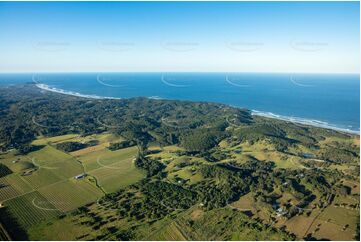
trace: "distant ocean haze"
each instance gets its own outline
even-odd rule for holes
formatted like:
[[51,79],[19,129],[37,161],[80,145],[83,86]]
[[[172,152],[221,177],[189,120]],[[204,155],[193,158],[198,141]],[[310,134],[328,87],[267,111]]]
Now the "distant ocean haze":
[[67,94],[97,98],[107,97],[120,98],[143,97],[166,99],[215,102],[253,110],[255,114],[320,126],[348,131],[359,132],[360,126],[360,84],[359,75],[355,74],[288,74],[244,73],[75,73],[43,74],[0,74],[0,85],[10,85],[29,82],[37,83],[40,88]]

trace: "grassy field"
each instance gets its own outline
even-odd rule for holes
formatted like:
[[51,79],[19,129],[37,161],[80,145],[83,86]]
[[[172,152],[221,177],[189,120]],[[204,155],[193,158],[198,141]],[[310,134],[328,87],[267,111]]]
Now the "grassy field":
[[[160,231],[157,232],[156,236],[154,236],[154,240],[160,240],[165,241],[163,240],[179,241],[183,241],[187,240],[187,238],[182,232],[180,226],[177,222],[172,222],[169,224]],[[153,240],[153,237],[151,236],[150,235],[149,240]]]
[[[278,221],[277,227],[286,226],[288,230],[292,231],[298,238],[302,238],[309,234],[318,239],[332,238],[335,240],[353,240],[355,235],[353,234],[356,229],[356,225],[359,220],[358,211],[339,207],[334,207],[334,204],[340,201],[336,199],[333,203],[323,210],[317,209],[313,209],[310,215],[308,216],[305,214],[299,215],[287,220],[283,219]],[[346,225],[347,229],[343,229]]]
[[284,225],[285,225],[288,230],[293,232],[297,237],[298,238],[303,238],[306,234],[310,225],[311,225],[314,220],[314,217],[301,216],[297,216],[288,220],[284,223],[281,224]]
[[34,141],[33,140],[32,144],[37,145],[55,144],[57,143],[73,141],[76,142],[86,142],[92,140],[97,140],[101,142],[101,143],[106,142],[110,142],[124,139],[122,138],[109,133],[103,133],[101,134],[96,134],[85,136],[81,136],[78,134],[70,134],[51,137],[40,137]]
[[144,227],[141,232],[142,233],[147,237],[147,240],[154,241],[185,241],[190,239],[183,233],[181,226],[178,221],[173,221],[170,219],[166,219],[164,220],[154,224],[154,225],[149,227],[149,228],[145,226]]
[[27,156],[20,156],[16,155],[16,151],[14,149],[13,151],[3,154],[0,155],[0,162],[8,167],[11,171],[15,173],[20,172],[29,168],[33,166],[32,162],[31,161]]
[[30,191],[33,189],[32,188],[22,177],[17,174],[12,174],[5,177],[0,178],[0,183],[3,187],[0,188],[0,201],[2,201],[7,200],[25,193]]
[[167,146],[161,148],[158,146],[152,146],[148,149],[152,151],[157,151],[156,153],[147,155],[148,158],[154,159],[158,160],[166,166],[164,170],[168,173],[167,178],[170,182],[177,183],[178,178],[182,179],[189,184],[194,184],[202,180],[203,178],[200,172],[197,171],[199,164],[207,163],[205,159],[197,157],[182,155],[178,155],[177,152],[185,150],[183,148],[175,145]]
[[181,151],[185,149],[175,145],[170,145],[172,146],[167,146],[160,148],[162,147],[157,146],[153,146],[149,147],[149,150],[152,151],[157,151],[160,153],[151,154],[147,156],[154,159],[156,159],[167,160],[177,158],[175,157],[179,157],[174,153],[177,151]]
[[72,159],[72,156],[69,155],[63,152],[58,150],[52,146],[46,145],[45,147],[39,150],[29,153],[27,156],[31,158],[34,158],[36,162],[40,166],[45,166],[50,168],[54,167],[58,167],[54,165],[54,164]]
[[33,189],[36,189],[64,180],[57,172],[57,170],[41,169],[40,169],[30,174],[32,175],[23,176],[22,178],[29,184],[30,184]]
[[[103,191],[110,192],[116,191],[120,188],[140,180],[145,176],[144,172],[137,169],[134,164],[134,159],[138,152],[137,146],[115,151],[111,151],[106,148],[110,142],[121,141],[121,137],[106,133],[83,137],[73,134],[46,138],[42,137],[33,142],[34,145],[42,145],[43,147],[24,156],[20,156],[13,152],[0,155],[1,160],[13,173],[0,178],[0,200],[6,208],[1,208],[9,224],[11,220],[23,228],[27,229],[34,225],[55,217],[60,214],[70,211],[87,204],[95,202],[104,195]],[[56,149],[54,145],[58,143],[71,141],[86,142],[91,140],[97,140],[99,144],[75,152],[67,153]],[[74,176],[84,173],[88,173],[88,177],[78,180],[74,179]]]
[[17,222],[24,228],[28,228],[40,222],[56,216],[60,214],[55,207],[50,204],[39,192],[34,191],[30,193],[23,195],[8,201],[4,203],[5,209],[7,209],[9,213],[13,216],[17,218]]
[[274,147],[268,143],[264,141],[260,142],[258,142],[252,145],[247,142],[243,143],[240,145],[238,147],[243,155],[250,155],[261,161],[272,161],[280,168],[297,169],[303,167],[299,163],[300,158],[296,156],[289,155],[278,151],[276,151]]
[[340,226],[341,228],[347,224],[348,224],[350,229],[355,231],[358,218],[357,213],[354,212],[354,210],[338,207],[328,206],[322,213],[319,218],[319,219],[324,221],[328,221]]
[[[248,217],[241,212],[228,208],[223,208],[221,209],[217,209],[200,213],[194,216],[194,210],[187,211],[179,220],[177,220],[183,233],[188,235],[190,239],[195,240],[271,240],[281,240],[285,239],[284,235],[273,232],[271,228],[261,227],[253,227],[254,220],[249,219]],[[189,220],[193,221],[191,226],[187,225]]]
[[85,153],[77,157],[83,164],[87,172],[92,170],[106,166],[112,167],[111,166],[111,164],[125,159],[135,158],[137,154],[137,150],[138,151],[136,146],[128,148],[115,151],[111,151],[105,148],[98,150]]
[[60,177],[64,178],[68,178],[76,175],[83,172],[81,164],[77,162],[75,158],[70,155],[58,150],[51,146],[45,146],[44,148],[38,151],[28,154],[28,156],[33,162],[37,166],[41,169],[52,171]]
[[114,151],[111,151],[105,148],[97,149],[95,151],[89,150],[83,152],[79,151],[78,154],[80,154],[77,158],[81,161],[84,166],[86,172],[92,176],[95,177],[99,185],[107,192],[114,192],[120,188],[128,185],[140,180],[144,177],[144,173],[136,168],[134,164],[134,160],[138,152],[138,148],[135,146],[131,147]]
[[68,135],[63,135],[52,137],[40,137],[31,143],[34,145],[45,145],[51,143],[57,143],[71,140],[76,138],[80,135],[76,134],[66,134]]
[[[92,217],[87,216],[87,213],[68,213],[61,219],[52,219],[47,222],[43,222],[34,227],[30,228],[28,232],[30,240],[88,240],[101,239],[97,236],[102,236],[108,230],[105,228],[111,228],[115,226],[120,230],[122,230],[128,227],[126,221],[118,218],[119,216],[115,210],[107,209],[102,205],[99,205],[95,202],[88,206],[91,210],[93,214]],[[107,222],[104,229],[93,229],[93,225],[103,221],[103,219]],[[107,237],[107,239],[120,240],[115,237],[117,233],[114,233],[113,237]],[[93,216],[97,217],[97,222],[95,223]]]
[[249,193],[241,197],[240,198],[239,200],[230,204],[231,206],[232,207],[237,209],[241,211],[250,211],[254,210],[253,194],[251,193]]
[[86,204],[93,202],[102,196],[104,196],[102,192],[92,184],[88,182],[84,179],[85,180],[70,180],[54,184],[38,190],[38,192],[52,204],[57,209],[62,212],[70,211],[75,209]]
[[[80,239],[84,240],[103,239],[115,239],[120,240],[125,237],[117,237],[121,231],[129,231],[135,235],[137,240],[163,240],[167,241],[182,240],[203,240],[211,238],[213,240],[281,240],[286,238],[285,234],[278,234],[271,229],[263,226],[257,227],[255,221],[250,219],[243,213],[226,208],[209,211],[205,211],[197,207],[193,207],[187,211],[183,212],[175,219],[166,217],[153,223],[141,223],[134,227],[135,223],[122,219],[112,219],[116,217],[116,211],[108,210],[104,210],[95,204],[89,206],[91,212],[93,217],[97,217],[100,222],[106,218],[107,223],[104,226],[102,230],[92,230],[88,225],[92,223],[90,217],[84,213],[73,215],[68,215],[61,219],[53,220],[47,224],[43,223],[36,227],[29,229],[30,239],[37,240],[43,239],[58,240],[71,240]],[[116,232],[112,233],[106,232],[113,228]],[[70,233],[63,233],[66,229]],[[245,224],[250,224],[246,226],[240,226]],[[98,237],[102,235],[106,237]]]
[[93,233],[93,229],[89,226],[79,225],[75,226],[71,218],[68,218],[60,220],[51,220],[47,223],[43,223],[34,228],[30,228],[28,234],[29,232],[29,240],[42,240],[44,241],[49,240],[53,240],[66,241],[80,239],[84,239],[88,238],[84,235]]
[[118,189],[141,180],[145,175],[144,173],[135,168],[132,157],[129,159],[125,159],[118,162],[113,163],[108,167],[103,167],[93,170],[87,173],[93,176],[97,179],[99,185],[108,193],[117,191]]
[[349,229],[343,230],[343,227],[337,224],[329,222],[325,222],[324,220],[320,220],[316,219],[310,228],[309,230],[312,234],[312,236],[320,240],[324,240],[326,238],[333,238],[334,240],[338,240],[340,241],[345,240],[347,241],[354,240],[355,235],[354,232],[356,230],[351,230]]
[[103,150],[107,147],[107,144],[105,143],[101,143],[101,144],[93,146],[88,147],[83,149],[72,152],[70,152],[71,155],[75,157],[80,157],[85,156],[90,153],[95,152],[99,152]]

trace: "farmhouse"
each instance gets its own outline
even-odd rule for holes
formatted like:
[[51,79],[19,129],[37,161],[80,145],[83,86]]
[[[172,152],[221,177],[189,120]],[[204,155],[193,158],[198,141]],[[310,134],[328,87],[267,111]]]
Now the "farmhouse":
[[86,177],[86,175],[84,172],[83,174],[77,175],[74,177],[77,181],[78,180],[85,178],[83,177]]
[[282,208],[278,208],[276,211],[277,217],[280,217],[288,213],[287,212],[287,211]]

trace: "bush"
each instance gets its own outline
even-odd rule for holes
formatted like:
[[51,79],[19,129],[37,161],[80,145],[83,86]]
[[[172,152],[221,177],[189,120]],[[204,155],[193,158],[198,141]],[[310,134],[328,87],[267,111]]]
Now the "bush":
[[56,145],[56,148],[63,151],[68,152],[70,152],[82,149],[87,147],[88,146],[84,143],[76,142],[64,142]]
[[210,130],[204,129],[200,129],[189,133],[182,135],[181,140],[181,145],[186,149],[191,152],[199,152],[206,151],[212,148],[217,145],[220,140],[224,137],[224,133],[222,132],[217,132]]
[[126,140],[124,141],[123,141],[115,143],[111,143],[108,148],[109,150],[114,151],[120,149],[127,148],[133,146],[137,144],[136,142],[131,140],[129,141],[130,140]]

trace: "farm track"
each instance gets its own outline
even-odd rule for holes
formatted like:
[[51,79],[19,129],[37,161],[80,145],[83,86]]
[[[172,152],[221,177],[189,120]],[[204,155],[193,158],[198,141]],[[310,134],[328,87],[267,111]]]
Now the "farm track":
[[321,210],[318,214],[319,215],[316,215],[308,227],[303,236],[304,237],[307,235],[310,229],[315,222],[322,214],[327,207],[326,207],[322,209]]
[[[102,187],[100,186],[98,181],[96,177],[92,175],[88,174],[91,178],[93,178],[95,182],[95,186],[101,190],[104,195],[106,195],[106,193]],[[86,173],[86,169],[83,162],[76,158],[74,158],[81,166],[84,174]],[[100,169],[99,167],[98,169]]]

